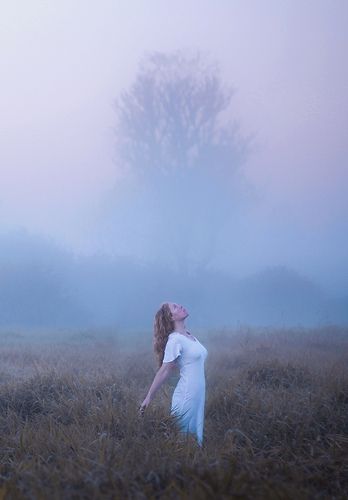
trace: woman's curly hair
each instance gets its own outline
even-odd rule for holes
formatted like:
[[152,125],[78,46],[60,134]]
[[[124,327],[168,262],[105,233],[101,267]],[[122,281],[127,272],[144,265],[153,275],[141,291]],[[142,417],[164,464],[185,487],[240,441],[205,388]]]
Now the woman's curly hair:
[[171,312],[168,303],[164,301],[161,305],[160,309],[156,312],[154,322],[154,330],[153,345],[155,354],[157,357],[159,367],[161,366],[163,361],[165,348],[168,338],[169,334],[174,331],[175,327]]

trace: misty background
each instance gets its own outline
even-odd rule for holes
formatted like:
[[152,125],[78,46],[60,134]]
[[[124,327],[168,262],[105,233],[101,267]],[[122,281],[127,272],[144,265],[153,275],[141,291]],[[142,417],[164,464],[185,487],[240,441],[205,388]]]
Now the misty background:
[[46,3],[34,0],[2,3],[0,8],[1,112],[0,153],[0,327],[7,328],[41,327],[150,329],[159,304],[166,299],[185,304],[189,312],[188,327],[211,328],[240,325],[307,326],[348,323],[348,168],[348,73],[346,64],[348,5],[346,1],[240,1],[199,2],[178,0],[174,5],[158,1],[102,2],[65,1]]

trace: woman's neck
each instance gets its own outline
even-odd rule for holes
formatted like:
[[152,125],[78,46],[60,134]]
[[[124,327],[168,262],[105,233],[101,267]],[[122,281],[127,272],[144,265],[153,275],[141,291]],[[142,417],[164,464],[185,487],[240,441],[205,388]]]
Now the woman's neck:
[[183,334],[187,334],[187,332],[186,327],[184,321],[175,321],[174,325],[175,331],[179,332]]

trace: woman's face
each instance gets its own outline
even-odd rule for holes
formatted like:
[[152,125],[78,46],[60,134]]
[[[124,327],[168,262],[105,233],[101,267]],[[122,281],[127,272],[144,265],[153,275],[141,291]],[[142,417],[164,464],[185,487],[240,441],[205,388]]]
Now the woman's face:
[[182,320],[186,318],[189,314],[185,308],[181,305],[176,303],[171,302],[169,303],[168,303],[170,310],[171,311],[173,320],[176,321]]

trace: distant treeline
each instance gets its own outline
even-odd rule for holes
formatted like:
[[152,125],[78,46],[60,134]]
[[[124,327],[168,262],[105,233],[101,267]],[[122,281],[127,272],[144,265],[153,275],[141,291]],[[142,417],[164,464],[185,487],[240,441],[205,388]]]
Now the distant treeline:
[[190,313],[190,325],[202,328],[218,326],[235,326],[239,324],[283,326],[315,326],[329,323],[348,324],[348,297],[331,297],[317,285],[305,277],[286,267],[276,267],[265,269],[254,275],[240,279],[226,273],[201,268],[189,274],[169,269],[157,263],[142,264],[127,258],[113,258],[103,255],[85,257],[72,255],[49,240],[22,232],[0,236],[0,326],[81,327],[112,325],[125,328],[151,328],[154,314],[162,301],[171,300],[185,304]]

